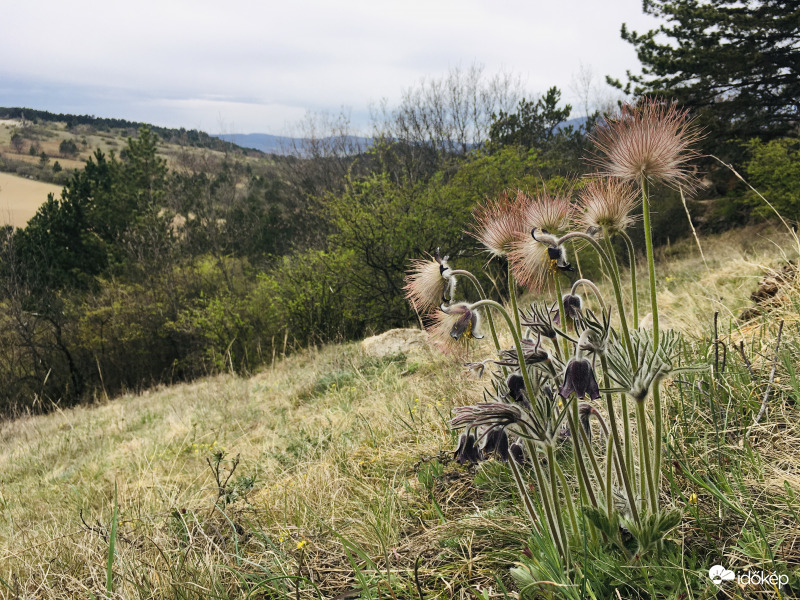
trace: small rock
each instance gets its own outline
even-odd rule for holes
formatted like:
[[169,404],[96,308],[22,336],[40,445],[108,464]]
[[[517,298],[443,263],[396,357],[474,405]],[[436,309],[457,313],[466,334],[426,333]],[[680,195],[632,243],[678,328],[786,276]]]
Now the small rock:
[[409,329],[399,328],[387,331],[381,334],[364,339],[361,344],[362,348],[366,354],[373,357],[380,358],[401,354],[408,354],[415,351],[420,351],[427,347],[428,336],[426,332],[418,329]]

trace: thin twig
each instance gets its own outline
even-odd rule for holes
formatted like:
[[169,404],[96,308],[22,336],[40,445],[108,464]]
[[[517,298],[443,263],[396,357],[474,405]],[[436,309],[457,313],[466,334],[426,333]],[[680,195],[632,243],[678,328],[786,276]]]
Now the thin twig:
[[687,217],[688,221],[694,237],[701,256],[703,262],[707,272],[711,272],[705,257],[698,235],[694,227],[684,194],[682,187],[679,187],[680,194],[681,198]]
[[769,398],[771,393],[779,356],[779,350],[782,332],[784,324],[784,320],[781,320],[778,332],[773,363],[767,387],[762,401],[761,408],[758,414],[755,418],[753,425],[755,425],[760,422],[766,411]]
[[753,369],[752,364],[745,354],[744,349],[744,342],[740,340],[740,343],[737,347],[734,343],[734,347],[739,353],[742,358],[751,378],[751,380],[755,381],[756,377]]
[[419,578],[419,564],[421,560],[422,556],[420,554],[416,559],[414,565],[414,577],[415,583],[419,596],[420,600],[425,600]]

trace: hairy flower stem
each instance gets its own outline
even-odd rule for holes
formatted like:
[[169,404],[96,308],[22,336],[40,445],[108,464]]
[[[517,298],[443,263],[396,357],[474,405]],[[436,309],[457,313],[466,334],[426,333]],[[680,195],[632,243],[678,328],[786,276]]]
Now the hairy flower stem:
[[628,251],[630,267],[631,287],[633,318],[633,323],[637,328],[639,323],[638,298],[638,293],[636,271],[636,258],[633,243],[629,235],[624,231],[620,231],[620,234],[625,242]]
[[[554,273],[554,277],[557,293],[561,328],[563,328],[564,332],[567,332],[567,325],[566,314],[563,299],[562,290],[559,278],[558,273]],[[565,362],[570,358],[569,343],[563,336],[561,340],[563,348],[563,358],[560,356]]]
[[493,300],[487,299],[483,299],[470,306],[472,310],[485,306],[491,308],[495,308],[505,319],[513,338],[522,375],[526,391],[530,399],[534,398],[534,391],[526,368],[524,368],[525,362],[525,357],[522,348],[519,334],[517,332],[513,321],[505,308],[499,303]]
[[637,362],[637,358],[634,352],[628,327],[622,296],[619,279],[614,276],[615,271],[612,263],[607,254],[600,245],[591,235],[581,232],[571,232],[566,234],[557,241],[558,246],[572,239],[581,239],[587,241],[596,251],[610,273],[610,277],[614,291],[622,329],[624,343],[634,370],[638,369]]
[[[629,468],[632,468],[632,456],[630,462],[628,462],[621,446],[620,439],[613,402],[613,394],[609,392],[605,393],[607,409],[611,430],[611,438],[613,442],[618,460],[623,465],[620,474],[622,479],[621,483],[627,497],[631,512],[635,522],[639,523],[639,515],[635,497],[631,483],[631,477],[629,473]],[[610,386],[608,374],[607,360],[604,355],[600,355],[601,363],[603,369],[604,386],[607,390]],[[625,429],[625,447],[627,451],[631,446],[630,432],[626,422]]]
[[651,460],[651,453],[650,444],[647,427],[646,414],[644,405],[644,401],[636,401],[637,422],[639,427],[639,444],[642,450],[643,466],[642,464],[643,476],[646,480],[649,504],[652,514],[656,514],[658,507],[658,496],[655,484],[655,475],[653,471],[653,464]]
[[607,435],[606,440],[606,485],[605,492],[607,516],[611,519],[614,505],[612,491],[612,461],[617,469],[617,473],[621,474],[620,466],[614,455],[613,445],[610,441]]
[[532,526],[537,532],[541,533],[533,503],[528,493],[526,485],[515,459],[511,456],[508,462],[510,466],[517,489],[523,503],[527,515],[530,521]]
[[570,488],[562,469],[556,462],[555,467],[563,490],[565,490],[565,505],[566,503],[571,529],[576,535],[578,531],[578,527],[574,505],[574,501],[572,496],[568,491]]
[[[555,514],[560,534],[564,542],[565,550],[568,554],[569,548],[568,539],[564,522],[564,516],[559,508],[560,502],[556,472],[555,470],[556,460],[552,444],[547,444],[546,449],[549,471],[549,477],[554,506],[556,507]],[[569,495],[569,489],[564,490],[565,495]],[[569,560],[567,554],[567,561]]]
[[[486,295],[478,279],[470,272],[465,270],[452,270],[450,274],[454,276],[459,275],[467,277],[474,285],[481,299],[486,298]],[[487,310],[487,318],[496,351],[500,353],[501,347],[497,335],[493,318],[490,312]]]
[[578,279],[573,283],[570,294],[575,295],[579,287],[582,286],[588,287],[592,291],[601,307],[602,310],[607,310],[608,307],[598,287],[589,279]]
[[622,410],[622,414],[625,445],[625,459],[629,476],[631,479],[635,480],[635,464],[633,450],[633,446],[631,442],[630,419],[630,415],[628,405],[628,399],[625,393],[620,393],[620,402]]
[[598,483],[598,487],[601,493],[606,486],[606,477],[601,469],[594,453],[591,447],[591,443],[583,427],[579,427],[578,429],[581,442],[586,449],[587,454],[589,457],[591,465]]
[[580,446],[580,440],[577,399],[573,399],[570,403],[568,410],[568,421],[570,429],[573,448],[573,456],[576,472],[578,476],[579,490],[581,500],[590,502],[593,507],[598,507],[597,501]]
[[[659,341],[659,321],[653,246],[649,201],[647,190],[647,180],[643,177],[641,182],[642,192],[643,224],[644,228],[649,274],[652,319],[653,323],[653,347],[657,349]],[[653,391],[654,409],[655,415],[654,430],[655,457],[653,466],[656,470],[651,474],[654,479],[657,475],[660,482],[660,470],[662,455],[662,438],[663,432],[662,409],[659,386],[656,382]],[[658,495],[652,499],[654,511],[658,506]]]
[[[653,469],[656,493],[660,491],[661,475],[662,453],[663,442],[662,438],[663,434],[663,421],[659,382],[655,381],[653,384],[654,420],[654,464]],[[655,499],[656,508],[658,508],[659,502],[658,494]]]
[[[611,240],[608,230],[604,228],[604,239],[607,252],[611,260],[611,264],[613,271],[613,275],[619,283],[621,280],[620,271],[617,258]],[[638,320],[634,316],[634,328],[638,326]],[[635,296],[635,290],[634,292],[634,298]]]
[[647,191],[647,179],[643,177],[641,182],[642,192],[643,225],[644,229],[648,266],[652,318],[653,324],[653,344],[654,348],[658,348],[659,336],[659,326],[657,297],[652,234],[649,201]]
[[510,301],[518,335],[522,336],[522,331],[516,296],[516,282],[512,272],[511,261],[507,261],[507,279]]
[[525,442],[533,464],[539,491],[539,496],[543,505],[550,533],[562,558],[568,562],[568,556],[565,551],[566,538],[562,538],[561,532],[557,527],[553,507],[553,502],[558,499],[552,498],[543,474],[537,451],[535,446],[531,440],[526,438]]

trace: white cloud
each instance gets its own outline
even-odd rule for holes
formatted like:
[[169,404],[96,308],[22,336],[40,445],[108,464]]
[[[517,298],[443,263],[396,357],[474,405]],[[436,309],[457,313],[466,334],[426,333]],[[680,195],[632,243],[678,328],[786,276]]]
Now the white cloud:
[[[44,84],[51,90],[49,97],[15,94],[44,109],[62,113],[59,104],[79,88],[102,89],[104,94],[131,100],[120,104],[120,110],[154,110],[137,118],[155,120],[146,114],[179,116],[184,109],[188,125],[199,120],[212,130],[221,112],[225,122],[242,123],[261,131],[308,109],[351,107],[359,113],[384,96],[396,101],[401,91],[425,76],[439,77],[451,67],[479,62],[489,71],[508,70],[521,74],[534,94],[556,84],[565,91],[583,62],[601,75],[623,76],[626,69],[637,69],[634,50],[618,36],[623,20],[639,30],[654,26],[641,12],[639,0],[564,0],[557,2],[510,0],[421,0],[341,1],[317,0],[275,1],[143,0],[133,3],[74,0],[68,3],[52,1],[35,11],[26,3],[11,3],[4,7],[4,35],[0,37],[0,54],[15,58],[0,65],[0,78]],[[89,104],[82,112],[96,113]]]

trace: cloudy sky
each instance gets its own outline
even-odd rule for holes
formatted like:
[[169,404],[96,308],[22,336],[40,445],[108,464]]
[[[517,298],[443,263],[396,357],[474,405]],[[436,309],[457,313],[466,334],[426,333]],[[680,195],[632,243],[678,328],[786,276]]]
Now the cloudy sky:
[[29,2],[5,2],[3,8],[3,34],[0,39],[0,105],[28,107],[57,112],[124,118],[173,127],[195,128],[214,133],[287,133],[308,112],[349,110],[353,123],[366,126],[370,106],[384,98],[395,104],[404,90],[422,79],[442,77],[451,68],[482,64],[486,75],[506,70],[520,76],[531,97],[556,84],[576,107],[581,104],[574,90],[580,73],[592,73],[599,97],[610,92],[602,83],[605,74],[624,78],[626,69],[639,70],[635,52],[618,34],[623,21],[639,32],[653,27],[657,22],[641,13],[641,0],[369,0],[140,0],[133,2],[82,0],[41,0]]

